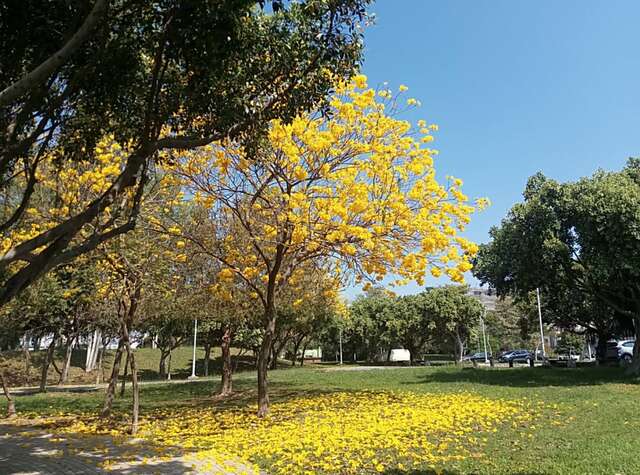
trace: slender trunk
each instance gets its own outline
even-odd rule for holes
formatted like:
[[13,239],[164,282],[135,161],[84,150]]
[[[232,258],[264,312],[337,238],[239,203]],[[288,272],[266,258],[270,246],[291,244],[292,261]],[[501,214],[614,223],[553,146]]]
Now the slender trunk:
[[40,392],[46,392],[47,379],[49,366],[53,359],[55,348],[57,336],[58,335],[54,334],[51,342],[48,349],[43,362],[40,383]]
[[211,349],[212,345],[208,342],[205,342],[204,345],[205,354],[204,355],[204,376],[207,377],[209,376],[209,369],[210,363]]
[[121,382],[120,397],[124,397],[125,391],[127,374],[130,364],[130,359],[131,355],[128,350],[127,351],[124,368],[124,373]]
[[168,361],[167,366],[167,375],[166,379],[169,380],[171,380],[171,365],[172,355],[172,351],[173,350],[169,349]]
[[296,366],[296,361],[298,357],[298,351],[301,343],[304,338],[304,336],[302,336],[294,341],[293,355],[292,362],[292,366]]
[[221,340],[222,375],[220,395],[228,395],[232,393],[232,370],[233,372],[231,357],[231,351],[230,351],[232,336],[231,326],[226,325]]
[[272,358],[270,364],[270,369],[274,370],[278,368],[277,367],[278,359],[288,341],[288,337],[283,337],[282,342],[274,342],[272,345],[273,350],[272,353]]
[[101,346],[102,338],[101,331],[97,328],[90,337],[90,340],[87,346],[87,353],[85,363],[85,371],[89,372],[95,369],[97,362],[98,356],[98,352]]
[[390,362],[391,355],[392,351],[391,347],[390,347],[387,352],[386,362]]
[[124,341],[121,337],[114,357],[114,359],[109,384],[106,392],[105,399],[101,413],[101,417],[107,417],[111,412],[117,384],[120,367],[124,345]]
[[7,412],[6,417],[10,419],[17,417],[17,414],[14,401],[11,395],[5,379],[4,372],[3,370],[0,370],[0,383],[2,387],[4,394],[7,400]]
[[167,359],[170,353],[170,348],[168,351],[164,348],[161,348],[161,352],[159,364],[159,375],[160,379],[162,379],[166,378],[167,374]]
[[632,361],[627,369],[626,373],[630,375],[640,375],[640,315],[636,315],[633,319],[635,330],[635,344],[634,344]]
[[139,422],[138,423],[139,415],[139,390],[137,378],[137,370],[134,353],[132,349],[126,322],[123,322],[122,327],[125,345],[127,352],[129,365],[131,369],[132,389],[133,394],[131,434],[133,435],[137,434]]
[[22,352],[24,357],[25,367],[25,376],[24,380],[26,386],[28,383],[30,375],[31,359],[29,349],[30,336],[30,332],[25,332],[24,339],[22,347]]
[[455,340],[456,341],[455,348],[455,352],[456,364],[458,364],[462,362],[462,358],[464,354],[464,341],[462,337],[460,336],[459,332],[456,331]]
[[76,336],[74,335],[68,339],[66,349],[65,358],[62,371],[60,377],[58,384],[66,384],[70,367],[72,354],[73,350],[73,347],[75,343]]
[[304,356],[307,348],[308,342],[305,342],[303,346],[302,353],[300,361],[300,366],[302,367],[304,364]]
[[103,362],[104,358],[103,357],[105,351],[104,348],[105,344],[101,347],[100,347],[96,350],[98,353],[97,365],[96,378],[96,384],[100,384],[103,378],[103,371],[104,373]]
[[267,323],[263,339],[258,356],[257,366],[258,376],[258,417],[263,417],[267,414],[269,406],[268,386],[267,375],[273,338],[275,331],[276,317],[274,308],[266,315]]
[[139,389],[137,373],[137,368],[135,360],[135,356],[132,352],[130,359],[131,374],[132,384],[133,400],[132,419],[132,434],[136,434],[138,429],[139,409]]
[[607,341],[609,338],[609,332],[603,331],[599,331],[597,334],[598,341],[596,347],[596,360],[600,363],[604,363],[606,359]]

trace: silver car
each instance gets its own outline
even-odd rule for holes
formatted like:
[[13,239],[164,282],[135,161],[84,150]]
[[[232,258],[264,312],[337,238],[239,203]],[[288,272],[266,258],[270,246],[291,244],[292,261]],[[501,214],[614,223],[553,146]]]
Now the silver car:
[[606,359],[614,359],[621,360],[626,362],[630,362],[633,357],[633,353],[635,342],[635,340],[619,340],[615,341],[611,341],[607,342],[607,346]]

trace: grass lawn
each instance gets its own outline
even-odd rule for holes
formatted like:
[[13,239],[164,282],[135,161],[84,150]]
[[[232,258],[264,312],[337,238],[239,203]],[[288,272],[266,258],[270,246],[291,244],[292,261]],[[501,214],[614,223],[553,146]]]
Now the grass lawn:
[[[456,459],[437,464],[436,473],[426,466],[413,470],[384,469],[385,473],[413,473],[554,474],[640,474],[640,386],[637,380],[628,380],[619,368],[550,369],[546,368],[486,369],[443,367],[402,368],[361,371],[336,371],[325,368],[310,367],[274,371],[270,373],[272,401],[276,404],[316,395],[373,391],[397,391],[442,397],[466,393],[495,400],[501,399],[529,404],[533,407],[543,403],[535,419],[527,427],[506,424],[496,432],[485,431],[477,435],[484,439],[481,456]],[[211,397],[218,385],[211,381],[152,385],[142,387],[141,412],[143,416],[153,411],[233,406],[244,407],[255,399],[255,375],[249,371],[236,377],[237,396],[222,402]],[[101,404],[102,394],[49,393],[51,394],[16,397],[19,411],[44,415],[59,412],[94,411]],[[116,411],[125,413],[130,403],[127,398],[116,400]],[[0,409],[5,410],[3,400]]]

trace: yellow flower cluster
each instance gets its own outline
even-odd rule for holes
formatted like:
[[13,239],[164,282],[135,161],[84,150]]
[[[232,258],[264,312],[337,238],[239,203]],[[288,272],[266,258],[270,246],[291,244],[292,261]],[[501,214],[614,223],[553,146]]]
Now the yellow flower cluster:
[[[95,149],[95,155],[92,160],[64,162],[64,166],[60,167],[55,153],[45,156],[38,168],[36,175],[38,181],[32,202],[35,202],[37,207],[28,208],[20,225],[1,238],[0,253],[4,254],[12,247],[33,238],[62,221],[80,212],[90,202],[109,188],[120,172],[127,152],[110,135],[100,140]],[[109,214],[107,209],[105,220]]]
[[[465,229],[473,212],[487,203],[483,200],[473,206],[462,192],[462,180],[452,177],[446,185],[437,182],[434,161],[437,151],[427,147],[438,127],[421,119],[415,126],[395,117],[396,99],[368,88],[366,75],[356,75],[352,82],[336,84],[337,94],[329,100],[330,113],[322,116],[308,114],[296,117],[289,125],[275,120],[270,125],[268,146],[256,157],[249,157],[241,147],[226,143],[216,144],[188,154],[169,170],[179,179],[197,204],[217,209],[227,209],[229,216],[239,220],[250,238],[237,245],[238,261],[228,260],[237,272],[244,268],[255,270],[255,264],[247,262],[249,253],[258,262],[272,259],[279,245],[284,246],[284,266],[295,267],[295,261],[305,261],[314,256],[331,257],[360,278],[368,281],[381,280],[389,274],[399,275],[398,284],[412,279],[422,286],[428,272],[436,276],[446,274],[450,279],[461,282],[478,247],[459,235]],[[269,266],[258,270],[264,276]]]
[[[256,418],[254,407],[219,410],[200,408],[158,411],[141,422],[140,436],[164,447],[176,446],[196,452],[195,459],[213,459],[228,463],[227,473],[236,473],[237,463],[264,469],[273,474],[306,474],[331,473],[354,474],[420,469],[470,457],[481,457],[486,435],[509,425],[525,426],[536,416],[536,411],[525,403],[484,397],[468,393],[442,394],[419,394],[408,392],[362,392],[353,393],[345,392],[303,397],[273,404],[267,418]],[[99,425],[81,420],[63,429],[72,432],[100,432]]]

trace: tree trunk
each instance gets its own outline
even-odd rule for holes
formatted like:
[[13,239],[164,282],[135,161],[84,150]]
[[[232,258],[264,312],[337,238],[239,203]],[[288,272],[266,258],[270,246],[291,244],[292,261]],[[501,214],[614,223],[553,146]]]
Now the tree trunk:
[[125,360],[124,371],[123,376],[121,381],[120,398],[124,397],[126,384],[127,373],[129,368],[131,355],[127,349],[126,359]]
[[139,409],[139,388],[137,374],[137,368],[135,360],[135,355],[131,352],[130,361],[132,384],[133,399],[132,420],[132,428],[131,433],[136,434],[138,429]]
[[289,339],[287,336],[284,336],[281,342],[274,342],[273,347],[271,364],[270,365],[270,369],[274,370],[277,369],[278,358],[282,351],[286,345]]
[[103,362],[104,358],[103,358],[105,350],[105,344],[104,344],[96,350],[98,353],[97,360],[96,383],[96,384],[100,384],[103,378],[103,371],[104,373]]
[[40,383],[40,392],[46,392],[47,379],[49,366],[53,359],[57,337],[57,334],[54,334],[51,342],[48,349],[43,362]]
[[232,393],[232,372],[233,372],[230,349],[232,337],[232,331],[230,326],[225,326],[221,341],[222,374],[222,377],[220,395],[226,396]]
[[22,352],[24,357],[25,365],[25,380],[24,378],[25,386],[28,382],[30,377],[30,373],[31,359],[29,349],[30,336],[30,332],[25,332],[24,339],[22,347]]
[[167,362],[168,360],[167,366],[166,380],[171,380],[171,369],[172,351],[170,348]]
[[[135,357],[132,349],[128,330],[126,322],[122,322],[122,326],[123,338],[127,353],[127,359],[131,369],[132,389],[133,394],[132,415],[131,434],[133,435],[137,434],[139,422],[138,423],[139,415],[139,390],[137,378],[137,369],[135,361]],[[132,310],[136,308],[132,306]]]
[[4,371],[0,369],[0,381],[5,396],[7,400],[7,413],[6,417],[10,419],[17,417],[17,414],[14,401],[11,395],[4,376]]
[[211,354],[211,350],[212,346],[209,342],[205,342],[204,345],[204,377],[208,377],[209,375],[210,358]]
[[269,358],[271,351],[273,338],[275,331],[276,318],[275,309],[270,309],[266,317],[267,325],[266,324],[265,332],[258,356],[257,366],[258,376],[258,417],[263,417],[267,414],[269,406],[268,386],[267,375],[269,363]]
[[635,376],[640,375],[640,315],[636,315],[633,319],[634,326],[635,330],[635,344],[634,344],[632,361],[627,369],[626,373],[629,375],[633,375]]
[[300,366],[302,367],[304,364],[304,356],[307,348],[308,342],[309,341],[305,342],[303,346],[302,353],[300,361]]
[[106,393],[102,411],[101,412],[101,417],[107,417],[111,412],[117,384],[120,367],[124,345],[124,341],[121,337],[114,357],[114,360],[109,383]]
[[598,332],[597,336],[598,340],[596,347],[596,359],[599,363],[603,363],[606,359],[607,343],[608,338],[609,340],[609,332],[603,332]]
[[304,338],[304,336],[303,336],[295,340],[294,341],[293,355],[292,362],[292,366],[294,366],[295,368],[297,357],[298,359],[298,352],[300,345],[302,342]]
[[67,343],[66,348],[65,358],[62,371],[57,385],[66,384],[70,367],[73,348],[75,343],[76,337],[75,335],[68,339]]
[[164,348],[161,348],[161,352],[159,364],[159,375],[160,379],[165,379],[167,375],[167,359],[170,354],[170,348],[168,351]]
[[464,341],[460,335],[456,330],[455,341],[456,341],[455,350],[456,364],[462,363],[462,359],[464,354]]

